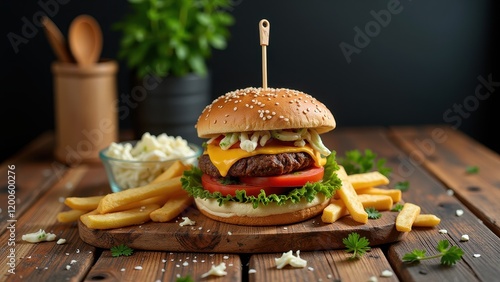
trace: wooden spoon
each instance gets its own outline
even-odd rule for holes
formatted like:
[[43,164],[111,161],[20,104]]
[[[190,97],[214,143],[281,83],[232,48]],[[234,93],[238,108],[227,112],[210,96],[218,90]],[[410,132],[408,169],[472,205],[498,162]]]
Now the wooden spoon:
[[48,18],[45,15],[42,19],[42,23],[44,28],[45,34],[58,60],[62,62],[69,63],[73,63],[74,60],[68,47],[66,40],[59,29],[54,23],[53,21]]
[[92,16],[86,15],[80,15],[73,20],[70,26],[69,33],[69,45],[72,53],[78,65],[85,66],[89,66],[98,62],[102,49],[102,32],[99,23]]

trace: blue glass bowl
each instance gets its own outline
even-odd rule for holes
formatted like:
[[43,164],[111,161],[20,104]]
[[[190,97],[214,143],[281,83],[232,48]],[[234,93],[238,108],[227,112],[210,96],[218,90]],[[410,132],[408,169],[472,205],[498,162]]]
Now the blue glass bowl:
[[[195,152],[191,155],[187,155],[182,157],[175,157],[171,159],[160,161],[147,161],[125,160],[111,157],[106,155],[107,151],[109,147],[104,149],[99,152],[99,156],[104,166],[112,192],[117,192],[128,189],[143,186],[148,184],[169,167],[176,161],[180,160],[185,164],[197,165],[198,158],[203,152],[202,148],[196,144],[188,143],[188,146]],[[129,143],[133,146],[137,141],[120,142],[119,144]]]

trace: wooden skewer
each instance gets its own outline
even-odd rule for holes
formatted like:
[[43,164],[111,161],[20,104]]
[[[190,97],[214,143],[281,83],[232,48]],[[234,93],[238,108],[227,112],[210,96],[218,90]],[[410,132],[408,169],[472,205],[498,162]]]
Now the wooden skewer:
[[270,25],[269,21],[265,19],[262,19],[259,23],[260,44],[262,47],[262,69],[263,85],[263,89],[267,89],[267,45],[269,45],[269,41]]

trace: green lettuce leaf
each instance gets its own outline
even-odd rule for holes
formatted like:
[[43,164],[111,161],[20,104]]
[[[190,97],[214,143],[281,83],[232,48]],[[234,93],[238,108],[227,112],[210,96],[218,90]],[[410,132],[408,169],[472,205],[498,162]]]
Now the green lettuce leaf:
[[265,191],[261,190],[260,194],[256,196],[247,196],[245,190],[237,190],[234,196],[228,195],[224,196],[219,192],[211,193],[203,188],[201,182],[202,171],[198,167],[194,167],[190,170],[184,172],[181,178],[182,188],[195,198],[208,199],[216,199],[220,206],[229,201],[244,203],[251,203],[255,209],[260,205],[267,205],[272,202],[282,205],[288,202],[297,203],[304,197],[309,203],[314,200],[316,194],[321,193],[330,199],[341,186],[341,182],[336,172],[339,168],[335,160],[335,150],[327,158],[325,166],[324,176],[322,182],[311,183],[307,183],[302,187],[293,189],[287,194],[278,195],[274,194],[266,195]]

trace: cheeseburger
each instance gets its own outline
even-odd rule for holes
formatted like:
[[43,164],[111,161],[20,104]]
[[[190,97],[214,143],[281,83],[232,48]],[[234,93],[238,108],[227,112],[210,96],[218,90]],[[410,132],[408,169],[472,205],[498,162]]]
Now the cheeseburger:
[[203,110],[196,124],[198,137],[208,139],[204,145],[204,153],[200,156],[197,167],[185,172],[181,180],[183,189],[194,197],[196,205],[200,212],[211,219],[233,224],[257,226],[287,224],[303,221],[321,213],[341,183],[335,172],[338,168],[334,154],[322,142],[320,134],[333,130],[336,125],[334,117],[328,108],[310,95],[296,90],[267,88],[247,88],[230,92],[217,98]]

